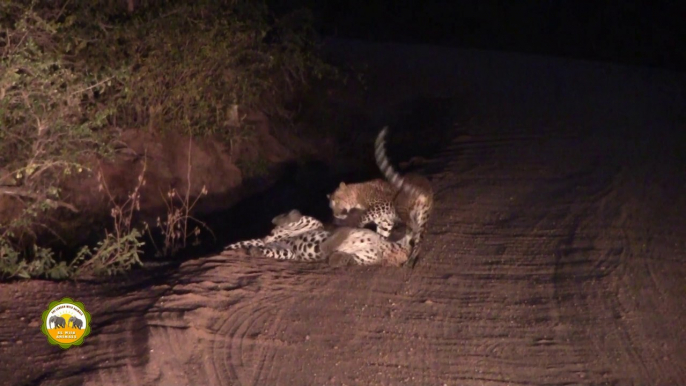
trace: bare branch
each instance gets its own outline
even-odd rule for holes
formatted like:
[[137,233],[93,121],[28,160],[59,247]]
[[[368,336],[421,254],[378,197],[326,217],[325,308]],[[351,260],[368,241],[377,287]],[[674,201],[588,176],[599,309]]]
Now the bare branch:
[[109,77],[105,79],[104,79],[101,81],[88,87],[71,93],[70,96],[72,96],[80,94],[97,87],[113,79],[113,77]]
[[18,197],[29,198],[33,200],[38,200],[45,199],[46,203],[49,205],[57,207],[63,207],[75,213],[79,213],[79,210],[71,204],[65,202],[42,197],[36,194],[29,192],[24,189],[20,187],[14,187],[0,186],[0,195],[16,196]]

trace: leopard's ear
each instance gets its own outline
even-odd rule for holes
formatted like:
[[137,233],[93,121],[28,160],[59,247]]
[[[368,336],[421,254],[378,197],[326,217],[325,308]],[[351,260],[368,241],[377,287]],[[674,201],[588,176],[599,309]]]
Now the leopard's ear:
[[347,185],[343,182],[341,182],[339,186],[341,188],[343,188]]
[[326,196],[328,197],[326,198],[330,200],[331,198],[331,194],[327,194]]
[[276,216],[272,219],[272,224],[277,225],[277,226],[282,225],[283,220],[286,216],[285,214],[281,214]]

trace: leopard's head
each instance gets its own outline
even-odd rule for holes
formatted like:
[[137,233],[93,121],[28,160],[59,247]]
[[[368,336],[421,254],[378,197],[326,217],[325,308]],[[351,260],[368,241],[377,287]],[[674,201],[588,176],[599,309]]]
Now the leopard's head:
[[327,195],[329,201],[329,205],[332,210],[333,214],[336,219],[346,219],[352,209],[362,209],[357,196],[357,192],[354,186],[341,182],[338,188],[331,194]]
[[272,219],[272,223],[277,226],[283,226],[300,221],[303,216],[299,210],[294,209],[286,213],[280,214]]
[[294,209],[286,213],[281,214],[273,218],[272,223],[276,226],[272,232],[276,234],[282,234],[300,233],[305,231],[318,229],[323,227],[322,222],[313,217],[303,215],[298,209]]

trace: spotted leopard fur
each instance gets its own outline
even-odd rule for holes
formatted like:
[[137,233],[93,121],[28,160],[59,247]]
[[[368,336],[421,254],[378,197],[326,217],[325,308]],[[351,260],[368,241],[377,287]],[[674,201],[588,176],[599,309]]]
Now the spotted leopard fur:
[[309,262],[314,261],[323,260],[325,256],[322,252],[320,246],[330,235],[329,231],[322,229],[318,230],[313,230],[291,237],[272,242],[259,246],[253,246],[248,249],[249,256],[261,256],[281,260],[288,260]]
[[400,266],[407,262],[411,251],[410,241],[411,237],[409,233],[398,242],[390,241],[378,233],[368,229],[362,228],[340,227],[334,231],[330,237],[322,243],[321,250],[328,258],[329,264],[334,266],[355,265],[367,265]]
[[296,209],[290,210],[290,212],[278,215],[271,220],[275,227],[266,237],[242,241],[229,245],[225,249],[226,251],[246,249],[254,247],[258,247],[295,237],[309,232],[315,230],[319,230],[324,228],[323,223],[315,218],[308,216],[304,216]]
[[375,154],[376,162],[385,179],[377,179],[365,182],[348,184],[341,182],[339,186],[332,194],[328,195],[329,201],[334,217],[338,220],[344,220],[353,209],[363,210],[364,214],[359,222],[358,227],[364,227],[371,223],[376,224],[377,231],[381,236],[388,237],[396,222],[401,222],[407,225],[410,236],[411,253],[408,260],[410,264],[414,264],[421,247],[421,243],[433,206],[433,190],[427,178],[417,174],[409,174],[402,176],[396,171],[390,163],[387,156],[385,146],[388,127],[384,127],[377,137],[375,144]]
[[373,231],[361,228],[341,227],[331,231],[327,230],[321,222],[309,216],[303,216],[298,210],[293,210],[288,213],[277,216],[272,221],[276,226],[269,236],[261,239],[248,240],[229,245],[226,250],[245,249],[250,256],[261,256],[281,260],[306,261],[318,261],[328,259],[329,264],[336,266],[356,264],[361,265],[375,265],[396,266],[400,265],[406,261],[409,253],[409,238],[405,235],[399,242],[389,241]]

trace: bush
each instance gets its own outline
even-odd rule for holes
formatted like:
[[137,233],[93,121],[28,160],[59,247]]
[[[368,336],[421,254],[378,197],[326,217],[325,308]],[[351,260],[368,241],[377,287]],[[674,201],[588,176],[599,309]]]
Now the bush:
[[[49,203],[48,199],[59,197],[58,183],[65,176],[86,169],[84,161],[94,154],[104,155],[110,151],[109,143],[113,133],[104,129],[114,109],[101,103],[120,73],[117,69],[104,69],[97,72],[83,72],[76,69],[67,59],[58,40],[61,32],[67,25],[63,23],[48,23],[32,10],[28,9],[21,13],[0,40],[3,51],[0,61],[0,167],[6,170],[4,178],[22,189],[13,189],[15,195]],[[16,6],[2,3],[3,14]]]
[[323,63],[316,55],[315,35],[311,26],[311,14],[306,11],[298,11],[270,23],[270,14],[263,2],[231,0],[197,0],[193,1],[153,1],[131,13],[117,14],[114,9],[92,7],[79,10],[90,20],[111,20],[116,13],[117,23],[92,25],[83,28],[91,41],[95,35],[98,43],[87,43],[88,49],[84,59],[92,67],[109,66],[112,61],[122,62],[132,69],[130,78],[124,85],[116,121],[118,125],[132,127],[147,127],[154,130],[183,132],[190,134],[219,134],[228,139],[234,134],[229,130],[234,106],[259,109],[276,118],[291,118],[291,112],[285,108],[286,102],[307,84],[309,77],[336,76],[336,69]]
[[[11,2],[0,5],[0,13],[4,32],[0,37],[2,52],[0,59],[0,184],[1,195],[14,197],[14,204],[20,208],[18,214],[9,219],[0,219],[0,238],[2,242],[0,253],[3,275],[24,277],[37,275],[60,276],[54,268],[61,266],[53,259],[52,252],[36,245],[35,228],[42,226],[47,212],[60,206],[78,212],[73,206],[60,200],[60,187],[64,177],[87,170],[87,160],[96,155],[106,155],[111,152],[112,131],[106,129],[107,121],[115,109],[100,102],[112,91],[111,86],[123,72],[113,67],[94,72],[78,69],[65,53],[63,36],[70,28],[69,22],[46,21],[32,6],[24,7]],[[19,252],[26,256],[19,258]]]

